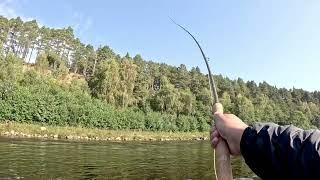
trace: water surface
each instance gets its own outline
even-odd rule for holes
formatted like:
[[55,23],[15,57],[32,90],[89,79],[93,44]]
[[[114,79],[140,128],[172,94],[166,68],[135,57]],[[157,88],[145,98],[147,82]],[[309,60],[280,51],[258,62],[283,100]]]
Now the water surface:
[[[208,141],[172,142],[78,142],[46,141],[0,138],[0,179],[214,179],[213,162],[213,153]],[[253,177],[254,175],[247,167],[241,158],[232,159],[234,177]]]

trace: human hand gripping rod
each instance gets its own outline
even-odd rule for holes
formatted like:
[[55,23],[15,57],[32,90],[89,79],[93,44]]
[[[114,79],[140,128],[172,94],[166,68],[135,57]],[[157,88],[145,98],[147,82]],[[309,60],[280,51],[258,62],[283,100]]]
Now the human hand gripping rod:
[[[217,145],[215,149],[214,156],[214,161],[215,175],[217,180],[233,180],[232,171],[230,160],[230,154],[229,149],[225,140],[221,139]],[[170,18],[172,22],[181,28],[190,35],[195,42],[199,48],[200,50],[207,67],[209,75],[209,80],[211,89],[212,97],[214,97],[212,103],[212,109],[213,113],[223,113],[223,107],[221,103],[219,103],[219,99],[218,97],[216,85],[212,75],[208,61],[200,45],[194,36],[185,28],[179,24],[175,22],[172,18]],[[211,123],[214,127],[214,123],[213,119]]]

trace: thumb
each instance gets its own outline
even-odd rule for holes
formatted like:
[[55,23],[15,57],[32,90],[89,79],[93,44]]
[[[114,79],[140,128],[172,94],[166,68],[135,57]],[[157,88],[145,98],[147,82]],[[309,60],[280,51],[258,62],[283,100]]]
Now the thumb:
[[223,113],[223,107],[221,103],[216,103],[213,105],[213,109],[214,117],[215,125],[219,133],[224,134],[223,130],[224,125],[224,121],[225,117]]
[[213,114],[223,114],[223,105],[220,103],[215,103],[213,106]]

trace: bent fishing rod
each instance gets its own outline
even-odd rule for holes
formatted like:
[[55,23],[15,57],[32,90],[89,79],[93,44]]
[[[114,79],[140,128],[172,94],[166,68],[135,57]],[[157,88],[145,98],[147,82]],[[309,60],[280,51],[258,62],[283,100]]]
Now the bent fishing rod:
[[[214,151],[214,167],[215,175],[217,180],[233,180],[232,171],[230,160],[230,156],[229,149],[225,141],[221,140]],[[203,51],[199,43],[195,37],[184,27],[181,25],[177,23],[171,18],[169,17],[170,19],[174,24],[178,26],[187,33],[188,33],[197,45],[200,50],[208,71],[209,77],[209,84],[211,88],[211,93],[213,98],[212,103],[213,109],[213,113],[220,112],[218,113],[223,113],[223,108],[221,104],[219,102],[219,98],[217,92],[217,87],[212,75],[212,73],[209,65],[208,60]],[[214,121],[212,121],[212,126],[214,126]]]

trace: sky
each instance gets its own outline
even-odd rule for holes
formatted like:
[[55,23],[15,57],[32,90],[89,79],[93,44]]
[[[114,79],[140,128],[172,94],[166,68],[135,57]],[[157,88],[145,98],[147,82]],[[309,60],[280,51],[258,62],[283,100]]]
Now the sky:
[[189,68],[199,66],[202,72],[207,73],[206,68],[199,50],[190,37],[170,21],[169,16],[184,26],[195,35],[202,46],[205,53],[210,59],[210,65],[214,72],[233,79],[240,77],[245,80],[253,80],[257,82],[265,81],[277,87],[294,88],[301,88],[311,91],[320,91],[320,0],[314,0],[196,0],[163,0],[159,1],[151,0],[87,0],[0,0],[0,14],[9,17],[19,16],[26,20],[36,19],[42,25],[58,28],[69,26],[73,27],[76,35],[85,43],[89,43],[97,47],[101,45],[108,45],[117,53],[123,55],[127,52],[132,56],[140,53],[144,59],[175,65],[185,64]]

